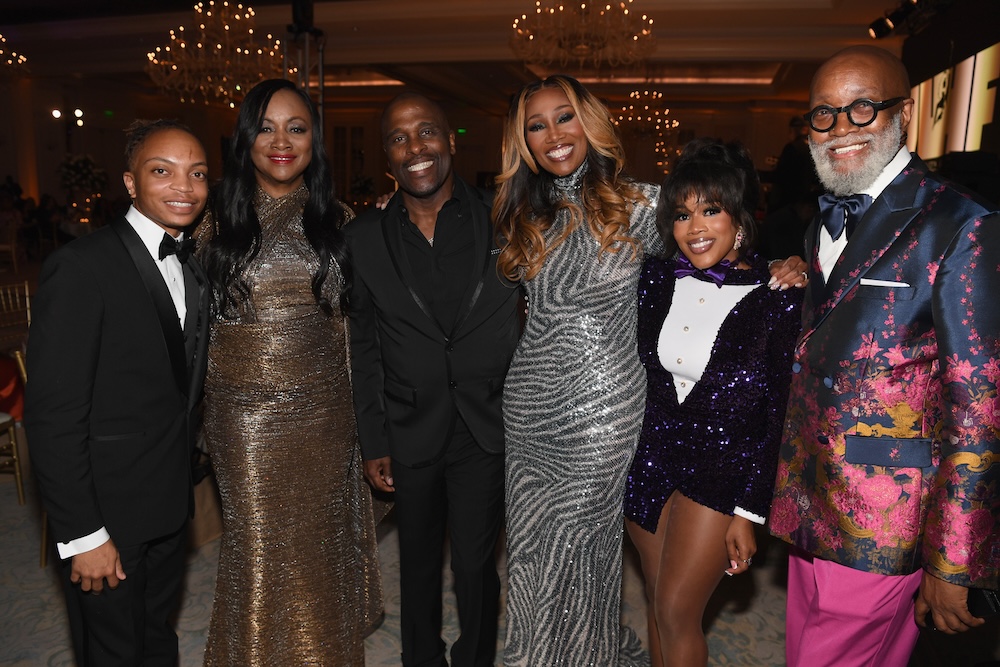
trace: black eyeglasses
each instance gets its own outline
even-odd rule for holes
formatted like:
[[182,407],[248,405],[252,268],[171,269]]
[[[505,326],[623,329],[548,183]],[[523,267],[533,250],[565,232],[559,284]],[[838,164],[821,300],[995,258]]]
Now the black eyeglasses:
[[846,112],[849,122],[858,127],[864,127],[874,122],[879,111],[896,105],[909,98],[903,97],[898,97],[879,102],[868,99],[859,99],[846,106],[840,107],[833,107],[826,105],[818,106],[802,116],[815,132],[829,132],[834,128],[837,122],[837,115],[842,112]]

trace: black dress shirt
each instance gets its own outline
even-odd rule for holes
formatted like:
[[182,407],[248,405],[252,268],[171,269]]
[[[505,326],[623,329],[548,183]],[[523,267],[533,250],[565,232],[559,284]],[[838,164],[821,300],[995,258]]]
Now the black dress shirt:
[[[473,264],[474,237],[469,202],[453,197],[442,208],[437,217],[432,246],[411,220],[405,207],[400,208],[399,222],[402,226],[407,258],[413,268],[417,281],[416,290],[445,331],[451,331],[462,305],[462,300],[466,293]],[[455,195],[460,194],[456,187]]]

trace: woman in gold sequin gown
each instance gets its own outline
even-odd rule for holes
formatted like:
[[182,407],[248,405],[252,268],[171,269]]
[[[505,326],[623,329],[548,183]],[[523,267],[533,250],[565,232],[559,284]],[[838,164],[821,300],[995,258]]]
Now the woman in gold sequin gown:
[[205,432],[222,499],[224,525],[218,579],[205,658],[205,665],[301,665],[364,666],[363,637],[381,615],[382,604],[370,493],[361,476],[351,395],[343,299],[350,273],[340,229],[349,212],[334,199],[316,113],[307,96],[288,81],[271,80],[254,87],[241,106],[224,177],[204,228],[202,255],[215,289],[216,322],[210,340],[205,409]]

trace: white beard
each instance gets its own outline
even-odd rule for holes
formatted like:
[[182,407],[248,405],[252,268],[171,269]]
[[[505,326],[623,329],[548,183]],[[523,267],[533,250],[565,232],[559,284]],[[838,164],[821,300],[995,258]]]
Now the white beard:
[[885,167],[895,156],[902,144],[902,131],[901,114],[897,113],[892,118],[890,124],[880,133],[853,134],[849,139],[850,143],[869,141],[869,157],[863,165],[853,171],[845,173],[836,170],[835,162],[828,152],[831,145],[836,145],[836,140],[822,144],[815,144],[810,138],[808,145],[820,180],[826,189],[836,196],[846,196],[863,192],[872,185]]

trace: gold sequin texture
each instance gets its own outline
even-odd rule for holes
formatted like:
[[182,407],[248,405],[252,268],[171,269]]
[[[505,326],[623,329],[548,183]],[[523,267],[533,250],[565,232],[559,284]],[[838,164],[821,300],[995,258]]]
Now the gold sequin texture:
[[[223,503],[224,527],[216,592],[204,665],[251,666],[331,665],[364,667],[363,636],[381,617],[382,604],[371,497],[362,477],[348,371],[346,319],[338,312],[328,317],[318,308],[309,283],[319,260],[302,233],[302,208],[308,194],[304,187],[277,200],[258,189],[255,205],[262,227],[262,247],[244,275],[253,296],[236,319],[219,322],[212,329],[206,385],[205,432]],[[337,304],[341,279],[339,268],[333,265],[322,290],[330,303]]]

